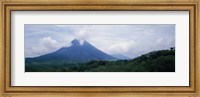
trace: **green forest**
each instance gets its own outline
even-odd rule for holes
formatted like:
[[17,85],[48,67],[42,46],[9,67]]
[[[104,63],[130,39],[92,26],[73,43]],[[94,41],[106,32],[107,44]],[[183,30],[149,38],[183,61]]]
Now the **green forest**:
[[47,63],[29,62],[25,62],[25,72],[175,72],[175,50],[173,49],[169,49],[171,50],[163,50],[155,51],[145,54],[133,59],[127,60],[106,61],[100,60],[92,60],[88,62],[82,63],[73,63],[63,62],[59,64],[49,62]]

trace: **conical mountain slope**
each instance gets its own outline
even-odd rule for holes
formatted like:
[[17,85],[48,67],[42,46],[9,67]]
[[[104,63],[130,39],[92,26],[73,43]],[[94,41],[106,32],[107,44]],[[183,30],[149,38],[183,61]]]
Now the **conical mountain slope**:
[[82,45],[79,40],[74,39],[71,43],[72,43],[72,46],[68,47],[63,47],[56,51],[55,52],[44,55],[38,57],[32,58],[26,58],[26,61],[29,62],[46,62],[50,61],[57,62],[63,61],[72,62],[86,62],[92,60],[115,60],[117,59],[103,52],[96,48],[86,41],[82,42],[84,43]]

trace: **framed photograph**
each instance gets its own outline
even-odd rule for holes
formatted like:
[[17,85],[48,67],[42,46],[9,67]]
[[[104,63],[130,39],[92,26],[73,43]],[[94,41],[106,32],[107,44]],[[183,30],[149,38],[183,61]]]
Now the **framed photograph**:
[[152,0],[148,2],[136,1],[123,1],[119,0],[115,1],[64,1],[57,2],[47,1],[34,2],[34,1],[29,2],[5,1],[0,4],[2,4],[2,18],[1,49],[1,82],[1,95],[7,97],[7,95],[12,96],[20,95],[26,97],[27,95],[34,96],[35,94],[47,97],[54,95],[59,97],[61,96],[95,96],[111,96],[116,95],[121,97],[126,96],[146,97],[146,94],[152,94],[147,97],[154,97],[158,94],[162,97],[168,95],[167,97],[171,95],[182,97],[200,97],[199,88],[199,64],[198,60],[199,44],[198,40],[199,38],[199,1],[193,1],[187,0],[183,2],[178,1],[174,2],[170,2],[156,1]]

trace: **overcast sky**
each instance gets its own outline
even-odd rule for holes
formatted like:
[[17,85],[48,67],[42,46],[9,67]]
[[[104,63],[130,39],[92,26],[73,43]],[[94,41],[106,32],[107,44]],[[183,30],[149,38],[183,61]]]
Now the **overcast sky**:
[[165,25],[161,24],[157,24],[131,25],[47,25],[41,24],[43,25],[35,24],[25,24],[25,57],[34,57],[46,54],[57,50],[62,47],[67,47],[71,46],[71,41],[76,38],[76,39],[88,41],[91,44],[97,48],[108,54],[112,55],[116,55],[121,54],[126,56],[130,58],[133,58],[149,52],[152,51],[159,50],[168,49],[175,46],[175,25],[173,24],[169,24]]

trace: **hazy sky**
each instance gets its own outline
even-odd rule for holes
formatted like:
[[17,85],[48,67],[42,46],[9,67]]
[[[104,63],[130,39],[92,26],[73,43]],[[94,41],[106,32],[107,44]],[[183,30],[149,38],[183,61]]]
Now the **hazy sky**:
[[43,25],[35,24],[25,24],[25,57],[34,57],[49,53],[59,49],[59,48],[63,47],[67,47],[71,46],[71,41],[74,39],[85,40],[97,48],[103,51],[108,54],[113,55],[121,54],[126,56],[130,58],[133,58],[149,52],[152,51],[157,50],[168,49],[175,46],[175,26],[174,24],[160,25],[156,24],[132,25],[47,25],[41,24]]

